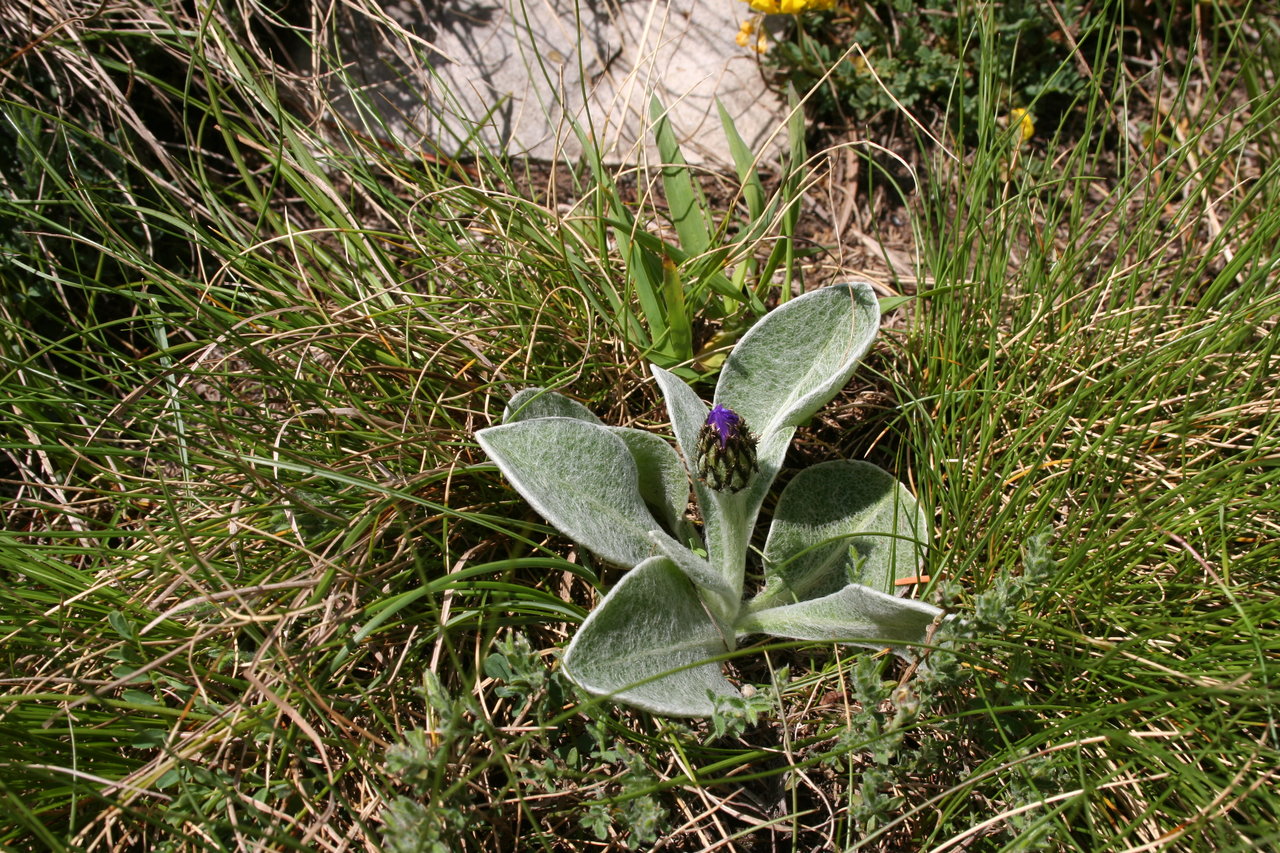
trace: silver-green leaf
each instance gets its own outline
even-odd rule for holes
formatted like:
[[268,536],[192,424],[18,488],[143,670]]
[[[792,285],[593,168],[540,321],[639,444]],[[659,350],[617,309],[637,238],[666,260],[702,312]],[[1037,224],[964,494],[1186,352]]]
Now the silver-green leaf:
[[546,417],[567,417],[599,424],[603,423],[596,415],[580,403],[557,392],[537,387],[524,388],[514,395],[505,407],[503,415],[503,424]]
[[689,476],[678,454],[668,441],[651,433],[624,427],[609,427],[610,431],[626,444],[637,466],[639,487],[642,498],[652,508],[671,534],[681,541],[687,541],[693,534],[693,528],[685,518],[690,492]]
[[889,648],[901,657],[910,658],[912,646],[925,644],[929,638],[929,627],[944,614],[939,608],[920,601],[901,598],[855,584],[851,584],[829,595],[793,604],[745,613],[735,627],[739,636],[758,633],[801,640],[842,642],[874,649]]
[[677,376],[656,365],[650,365],[652,373],[664,396],[673,431],[691,477],[696,477],[696,463],[698,448],[698,435],[708,415],[709,407],[698,396],[689,385]]
[[893,594],[898,580],[918,575],[928,540],[928,524],[914,497],[891,475],[870,463],[853,460],[836,460],[816,465],[797,473],[780,495],[764,551],[766,588],[752,605],[753,610],[767,604],[792,603],[829,594],[852,582]]
[[626,444],[607,427],[576,418],[544,417],[479,430],[475,438],[517,491],[558,530],[607,560],[630,568],[656,552],[648,533],[661,529],[642,500],[636,463]]
[[[698,435],[708,415],[709,407],[697,395],[690,386],[677,376],[655,365],[650,365],[654,377],[664,395],[673,431],[691,479],[703,522],[706,547],[709,554],[722,555],[734,545],[728,540],[733,536],[724,516],[724,509],[717,495],[697,478]],[[718,569],[725,584],[740,593],[742,571],[735,565],[719,565]],[[744,499],[736,499],[740,505]],[[731,495],[729,501],[736,500]]]
[[714,657],[726,653],[724,640],[687,577],[666,557],[656,557],[639,564],[618,583],[583,623],[564,655],[565,673],[587,692],[613,698],[653,712],[676,716],[707,716],[715,711],[711,695],[734,696],[738,691],[727,681]]
[[745,418],[764,440],[777,430],[800,425],[842,388],[871,344],[879,327],[879,307],[872,287],[863,281],[831,286],[802,295],[782,305],[764,317],[743,336],[724,363],[714,398],[716,403],[726,405]]

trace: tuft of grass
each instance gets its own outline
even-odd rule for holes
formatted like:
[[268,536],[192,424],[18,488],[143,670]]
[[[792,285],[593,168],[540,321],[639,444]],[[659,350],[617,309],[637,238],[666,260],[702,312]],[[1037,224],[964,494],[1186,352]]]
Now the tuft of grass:
[[[944,850],[975,842],[1084,850],[1140,848],[1252,849],[1274,843],[1272,768],[1276,763],[1275,577],[1277,504],[1274,459],[1280,427],[1277,335],[1280,301],[1271,280],[1277,234],[1276,171],[1270,167],[1275,99],[1250,82],[1276,74],[1276,44],[1232,20],[1232,51],[1180,67],[1170,54],[1148,72],[1079,103],[1092,133],[1045,165],[1010,168],[1009,160],[970,150],[929,186],[918,236],[932,280],[887,367],[906,404],[892,427],[921,493],[937,512],[936,569],[962,613],[973,606],[981,627],[969,639],[972,687],[959,696],[939,698],[936,731],[967,731],[984,755],[960,772],[942,771],[899,817],[898,838]],[[1045,526],[1054,530],[1054,569],[1010,599],[1008,584],[1022,574],[1020,553]],[[982,135],[997,153],[1007,141],[993,121]],[[1211,56],[1210,33],[1199,32],[1193,45]],[[1237,74],[1252,96],[1224,83]],[[920,790],[896,775],[892,783]]]
[[[26,12],[0,7],[9,54],[0,58],[0,388],[0,656],[0,846],[22,849],[536,850],[703,849],[1256,849],[1276,845],[1276,618],[1277,300],[1271,280],[1277,233],[1276,34],[1235,17],[1231,6],[1199,4],[1195,27],[1163,35],[1161,61],[1143,67],[1117,43],[1098,43],[1079,101],[1080,142],[1040,138],[1019,155],[995,108],[1005,69],[988,52],[976,83],[989,96],[975,132],[922,169],[912,203],[923,281],[903,323],[873,355],[876,415],[814,423],[796,452],[874,457],[895,469],[936,513],[932,595],[964,616],[917,671],[807,643],[744,649],[737,672],[758,694],[709,721],[668,721],[578,696],[555,666],[566,636],[617,574],[555,536],[505,485],[471,440],[520,386],[562,387],[611,421],[662,426],[628,318],[645,317],[611,232],[628,183],[662,182],[581,167],[568,206],[538,185],[546,176],[481,152],[410,151],[387,142],[385,118],[357,98],[364,124],[337,119],[320,85],[271,45],[299,39],[321,69],[343,79],[332,39],[260,6],[57,2]],[[796,197],[810,182],[793,169],[771,203],[743,155],[726,197],[747,207],[714,222],[762,222],[734,257],[761,301],[795,261]],[[657,204],[632,222],[681,239]],[[691,315],[691,334],[711,337],[717,323]]]
[[218,8],[197,20],[172,7],[138,4],[99,10],[68,3],[44,21],[5,17],[14,44],[52,30],[8,63],[3,213],[14,243],[4,259],[0,328],[4,388],[4,694],[0,710],[6,800],[15,805],[0,834],[4,846],[210,848],[247,843],[285,849],[332,849],[360,838],[375,841],[397,781],[385,751],[423,713],[422,672],[466,673],[469,644],[482,648],[500,631],[580,617],[559,587],[592,572],[540,544],[546,531],[525,514],[496,511],[511,501],[475,461],[470,435],[517,385],[585,373],[603,388],[618,369],[609,345],[596,342],[581,297],[552,282],[553,260],[506,250],[492,239],[474,203],[479,191],[516,182],[497,160],[474,163],[475,181],[460,186],[449,165],[384,146],[374,137],[286,112],[269,57],[250,51],[245,22]]

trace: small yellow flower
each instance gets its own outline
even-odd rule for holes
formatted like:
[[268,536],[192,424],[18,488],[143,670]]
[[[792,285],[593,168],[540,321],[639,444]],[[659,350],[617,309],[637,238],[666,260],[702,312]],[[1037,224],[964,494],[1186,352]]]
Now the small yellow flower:
[[735,38],[736,43],[741,47],[747,47],[760,54],[766,53],[769,45],[767,34],[761,25],[761,16],[758,15],[743,21]]
[[[798,15],[805,12],[830,10],[835,7],[837,0],[743,0],[755,11],[762,14],[785,14]],[[744,21],[735,37],[736,43],[741,47],[748,47],[760,54],[767,52],[769,41],[764,28],[760,26],[760,15],[754,18]],[[753,45],[752,35],[757,35]]]
[[739,47],[748,47],[756,53],[762,54],[769,49],[769,37],[764,31],[764,27],[760,26],[760,15],[744,20],[741,27],[737,28],[737,35],[732,37]]
[[832,9],[836,4],[836,0],[745,0],[755,11],[767,14],[790,14],[795,15],[811,11],[823,11]]
[[1035,132],[1035,127],[1033,115],[1028,110],[1021,108],[1015,108],[1010,111],[1008,119],[1010,126],[1017,126],[1019,133],[1019,139],[1020,143],[1024,143],[1031,139]]

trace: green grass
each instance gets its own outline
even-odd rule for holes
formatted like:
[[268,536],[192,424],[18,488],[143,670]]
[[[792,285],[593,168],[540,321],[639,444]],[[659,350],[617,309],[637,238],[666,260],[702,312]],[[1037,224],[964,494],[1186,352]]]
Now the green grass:
[[[1278,845],[1277,615],[1280,295],[1272,280],[1280,228],[1275,79],[1280,63],[1273,18],[1200,3],[1197,27],[1145,36],[1169,60],[1120,73],[1123,46],[1101,40],[1086,59],[1094,72],[1072,138],[1039,139],[1015,159],[994,99],[973,145],[920,143],[916,191],[905,194],[924,268],[906,319],[885,335],[850,391],[800,435],[797,457],[866,456],[893,469],[935,512],[932,596],[972,619],[953,647],[899,690],[900,669],[835,648],[793,644],[743,650],[738,675],[759,687],[766,712],[699,722],[663,720],[578,696],[555,667],[568,635],[617,574],[556,535],[506,486],[471,438],[524,385],[560,386],[612,422],[666,429],[639,353],[652,329],[598,212],[632,203],[616,195],[631,176],[575,171],[581,195],[564,211],[518,166],[478,152],[463,164],[394,148],[332,120],[308,122],[281,106],[306,97],[305,84],[277,76],[228,6],[196,21],[168,5],[136,25],[143,4],[84,8],[70,1],[47,21],[0,11],[7,43],[31,48],[4,59],[0,97],[0,508],[0,846],[17,849],[544,850],[861,849],[1248,850]],[[776,230],[752,234],[756,269],[777,266]],[[660,206],[640,192],[636,220],[662,221]],[[695,314],[691,334],[711,341],[720,322]],[[983,67],[978,91],[998,92],[1001,68]],[[871,387],[896,402],[868,408],[854,392]]]

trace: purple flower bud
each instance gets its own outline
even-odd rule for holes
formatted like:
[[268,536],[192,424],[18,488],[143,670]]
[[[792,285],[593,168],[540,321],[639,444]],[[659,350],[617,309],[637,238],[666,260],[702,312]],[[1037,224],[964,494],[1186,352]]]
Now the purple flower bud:
[[709,487],[718,491],[736,492],[743,489],[757,470],[756,455],[756,439],[751,434],[745,420],[730,408],[717,404],[710,412],[699,434],[699,454],[697,465],[699,478]]
[[742,418],[730,408],[717,403],[711,410],[704,424],[711,428],[718,436],[721,450],[725,449],[728,442],[735,437],[743,427],[744,422]]

